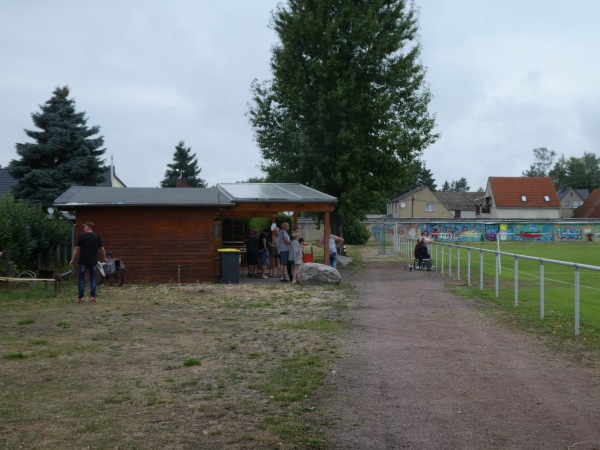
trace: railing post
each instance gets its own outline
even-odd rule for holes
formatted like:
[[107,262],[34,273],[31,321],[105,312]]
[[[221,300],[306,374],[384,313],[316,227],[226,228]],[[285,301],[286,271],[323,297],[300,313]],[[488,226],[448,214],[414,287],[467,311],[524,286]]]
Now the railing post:
[[461,246],[457,247],[457,280],[460,281],[460,247]]
[[452,275],[452,246],[448,246],[448,276],[451,277]]
[[484,265],[483,258],[484,254],[483,250],[480,250],[480,290],[482,290],[484,289],[483,276],[483,268],[484,270],[483,263]]
[[469,287],[471,284],[471,251],[470,246],[467,251],[467,279],[468,277],[467,283]]
[[495,270],[495,295],[497,299],[499,296],[499,281],[500,261],[500,255],[497,251],[495,261],[496,261]]
[[441,253],[442,255],[442,267],[441,265],[442,269],[441,272],[443,275],[444,271],[444,254],[445,256],[444,247],[446,246],[442,245]]
[[540,318],[543,319],[545,314],[544,309],[544,262],[541,258],[540,263]]
[[579,267],[575,264],[575,335],[579,335],[580,321],[580,276]]
[[514,257],[515,261],[514,266],[514,306],[517,307],[518,305],[518,274],[519,276],[518,267],[518,257],[516,254]]

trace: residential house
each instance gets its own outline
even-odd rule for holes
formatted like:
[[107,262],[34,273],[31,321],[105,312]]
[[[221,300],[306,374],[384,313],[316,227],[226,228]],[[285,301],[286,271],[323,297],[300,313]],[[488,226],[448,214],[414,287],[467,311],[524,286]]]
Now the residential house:
[[6,194],[8,193],[12,193],[12,188],[17,184],[17,180],[10,175],[7,168],[0,168],[0,195]]
[[[127,187],[120,178],[116,176],[114,165],[110,165],[105,171],[103,175],[103,180],[97,186],[110,187]],[[17,180],[11,176],[7,168],[0,168],[0,195],[9,193],[12,194],[12,188],[17,184]]]
[[591,193],[583,204],[581,205],[574,211],[573,218],[579,219],[590,218],[600,218],[600,188],[595,188]]
[[405,193],[387,203],[387,217],[400,218],[404,219],[409,218],[441,219],[464,218],[476,218],[476,198],[481,197],[481,193],[463,192],[441,192],[431,191],[426,185]]
[[387,203],[387,214],[393,218],[408,219],[415,218],[424,219],[449,219],[454,218],[454,214],[449,211],[440,200],[433,191],[426,186],[421,186],[397,197]]
[[[115,167],[112,163],[105,171],[103,175],[103,180],[96,186],[113,187],[118,187],[122,188],[127,186],[125,184],[116,174]],[[112,156],[111,159],[112,161]]]
[[454,218],[471,219],[476,219],[476,200],[483,195],[479,192],[434,192],[435,195],[449,212],[453,215]]
[[561,217],[565,218],[569,218],[573,217],[573,213],[577,208],[583,204],[585,200],[589,197],[590,193],[588,189],[575,189],[570,187],[568,188],[563,188],[558,190],[557,195],[561,205]]
[[484,219],[561,219],[561,206],[551,177],[489,177],[485,193],[478,200],[478,211],[477,218]]

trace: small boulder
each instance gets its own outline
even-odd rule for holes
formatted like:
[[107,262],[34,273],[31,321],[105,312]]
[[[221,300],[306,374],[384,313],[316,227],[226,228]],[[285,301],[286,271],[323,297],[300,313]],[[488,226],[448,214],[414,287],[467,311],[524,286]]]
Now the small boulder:
[[337,269],[327,265],[316,263],[305,263],[300,266],[298,273],[298,283],[305,285],[320,285],[333,284],[337,285],[340,284],[342,278]]
[[348,266],[349,265],[353,262],[353,259],[350,257],[342,255],[338,255],[336,261],[337,265],[344,267]]

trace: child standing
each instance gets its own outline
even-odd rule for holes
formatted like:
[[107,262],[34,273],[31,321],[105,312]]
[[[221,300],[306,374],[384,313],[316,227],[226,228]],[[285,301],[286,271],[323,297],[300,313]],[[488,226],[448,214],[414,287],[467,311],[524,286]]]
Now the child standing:
[[302,249],[299,242],[300,236],[301,236],[299,231],[295,231],[292,238],[291,245],[291,258],[290,258],[293,263],[293,283],[296,283],[299,269],[303,262],[302,253]]

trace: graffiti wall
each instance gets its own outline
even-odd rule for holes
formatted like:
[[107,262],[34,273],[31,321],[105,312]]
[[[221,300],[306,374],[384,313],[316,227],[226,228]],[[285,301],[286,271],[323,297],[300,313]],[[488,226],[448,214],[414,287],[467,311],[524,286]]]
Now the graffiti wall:
[[566,242],[581,241],[591,241],[600,242],[600,224],[593,224],[543,223],[492,223],[470,222],[459,223],[455,222],[449,223],[397,223],[391,222],[383,223],[365,223],[374,239],[381,240],[385,234],[386,237],[393,236],[396,232],[398,237],[418,238],[424,231],[428,231],[430,236],[435,240],[444,241],[459,241],[464,242],[505,240],[510,241],[532,241],[543,242],[562,241]]

